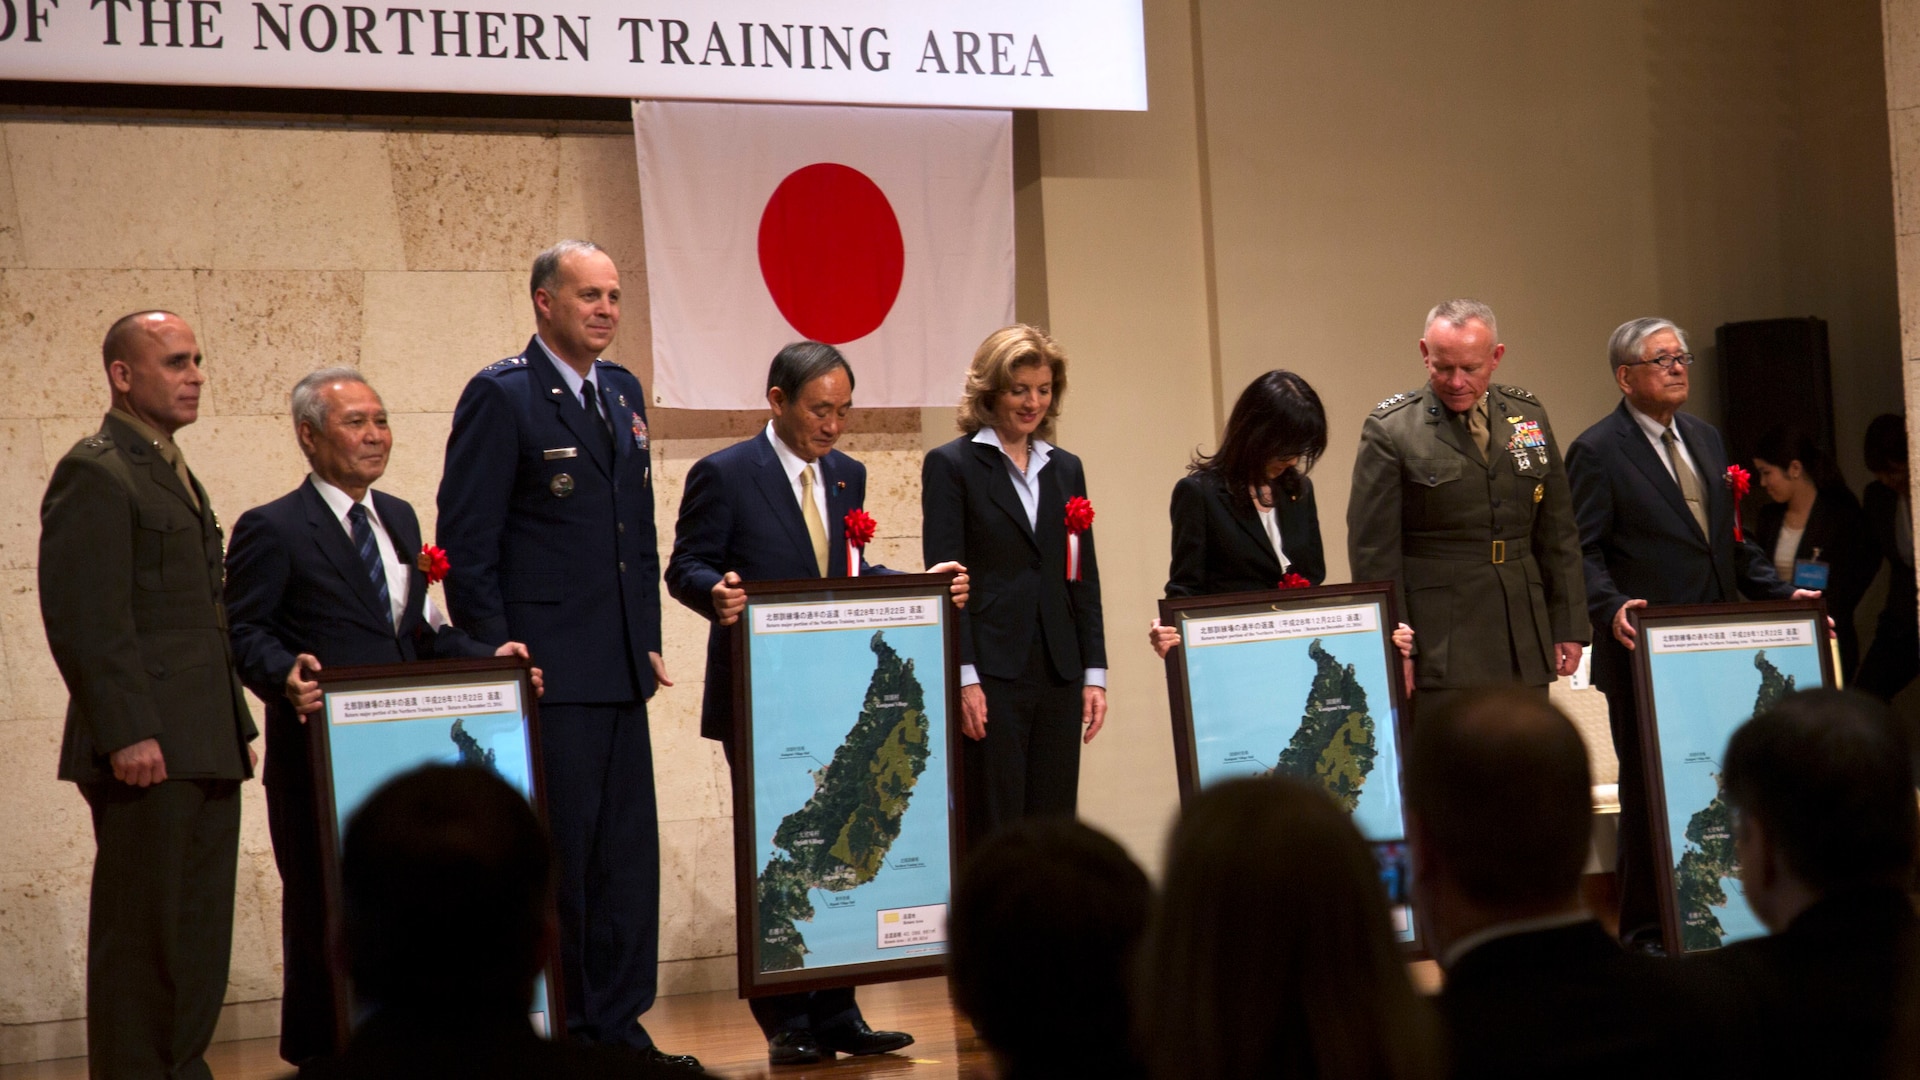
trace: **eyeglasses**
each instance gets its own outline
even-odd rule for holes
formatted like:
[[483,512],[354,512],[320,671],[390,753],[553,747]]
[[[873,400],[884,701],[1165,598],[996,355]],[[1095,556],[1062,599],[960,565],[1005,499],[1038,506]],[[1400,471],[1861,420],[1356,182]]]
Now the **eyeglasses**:
[[1692,366],[1696,357],[1689,352],[1679,354],[1662,354],[1647,360],[1633,361],[1620,365],[1629,367],[1651,365],[1658,366],[1662,372],[1671,373],[1676,366],[1683,368]]

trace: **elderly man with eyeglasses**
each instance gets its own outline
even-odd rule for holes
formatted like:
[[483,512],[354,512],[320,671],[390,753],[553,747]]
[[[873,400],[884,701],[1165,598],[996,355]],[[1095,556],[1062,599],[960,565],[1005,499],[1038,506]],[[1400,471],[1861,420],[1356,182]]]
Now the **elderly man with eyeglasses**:
[[1618,867],[1621,939],[1631,947],[1657,950],[1659,915],[1631,669],[1635,635],[1627,612],[1651,604],[1712,603],[1819,595],[1794,589],[1777,577],[1768,558],[1752,542],[1735,539],[1736,502],[1729,485],[1729,461],[1718,430],[1681,410],[1689,396],[1692,359],[1683,330],[1669,320],[1649,317],[1630,320],[1615,330],[1608,345],[1608,367],[1624,398],[1618,407],[1571,443],[1566,458],[1584,556],[1589,615],[1593,625],[1592,682],[1606,695],[1620,772]]

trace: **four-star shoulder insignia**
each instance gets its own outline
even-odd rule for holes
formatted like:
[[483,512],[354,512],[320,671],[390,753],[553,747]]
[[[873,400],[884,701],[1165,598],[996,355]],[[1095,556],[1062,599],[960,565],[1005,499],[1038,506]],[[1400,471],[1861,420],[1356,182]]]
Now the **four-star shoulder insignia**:
[[81,439],[80,445],[89,449],[96,450],[108,448],[113,445],[111,438],[104,434],[97,433]]
[[526,366],[527,360],[522,354],[502,359],[490,365],[482,370],[489,372],[503,370],[514,367]]
[[1505,395],[1528,401],[1537,401],[1536,397],[1528,391],[1520,387],[1508,385],[1501,385],[1497,388]]
[[1375,413],[1382,413],[1406,402],[1413,399],[1413,394],[1403,392],[1394,395],[1378,403],[1374,408]]
[[603,365],[624,371],[628,370],[620,363],[602,358],[596,360],[597,365]]

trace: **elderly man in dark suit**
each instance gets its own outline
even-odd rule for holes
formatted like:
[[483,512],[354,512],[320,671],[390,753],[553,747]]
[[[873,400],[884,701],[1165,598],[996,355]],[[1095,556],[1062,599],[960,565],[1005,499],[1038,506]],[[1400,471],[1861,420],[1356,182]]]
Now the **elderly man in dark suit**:
[[1650,947],[1658,938],[1658,909],[1630,657],[1636,635],[1628,623],[1629,611],[1650,604],[1690,604],[1819,595],[1780,582],[1767,557],[1750,542],[1734,540],[1736,508],[1728,483],[1728,461],[1720,434],[1710,425],[1679,410],[1689,398],[1689,368],[1693,361],[1682,329],[1664,318],[1639,318],[1618,326],[1608,345],[1608,363],[1624,399],[1614,411],[1581,434],[1569,447],[1567,463],[1584,557],[1588,609],[1594,632],[1592,681],[1607,697],[1614,743],[1620,766],[1619,878],[1621,938]]
[[522,352],[491,365],[470,379],[456,406],[438,496],[438,535],[451,563],[445,589],[453,621],[483,643],[523,641],[545,673],[541,732],[548,810],[558,857],[558,901],[569,1034],[582,1041],[626,1046],[651,1062],[698,1070],[694,1058],[663,1054],[638,1020],[656,998],[659,919],[659,840],[647,698],[669,681],[661,654],[659,571],[644,390],[630,371],[599,356],[613,341],[620,317],[620,279],[613,261],[594,244],[570,239],[536,257],[530,281],[537,333]]
[[290,395],[295,432],[312,474],[291,493],[240,516],[226,557],[231,642],[243,681],[266,705],[268,753],[265,768],[270,832],[282,882],[283,991],[280,1055],[295,1064],[336,1049],[335,987],[325,948],[326,917],[316,795],[304,718],[321,706],[315,673],[326,665],[387,664],[448,657],[527,654],[518,642],[490,648],[447,624],[428,595],[420,528],[412,506],[372,487],[386,470],[393,439],[379,395],[351,368],[326,368],[300,379]]
[[102,351],[113,404],[100,430],[77,443],[56,466],[41,508],[39,596],[50,648],[70,693],[59,776],[78,785],[89,806],[97,845],[88,915],[87,1024],[91,1075],[96,1078],[211,1078],[203,1056],[220,1013],[228,978],[241,815],[239,782],[252,775],[254,728],[229,650],[222,590],[220,527],[204,487],[192,476],[172,435],[196,419],[204,375],[201,350],[189,325],[171,312],[145,311],[123,317],[107,332]]
[[1584,741],[1565,716],[1536,695],[1508,687],[1472,691],[1415,724],[1405,760],[1405,797],[1418,909],[1447,977],[1439,1001],[1448,1031],[1454,1077],[1477,1080],[1544,1076],[1609,1080],[1620,1077],[1719,1075],[1708,1066],[1704,999],[1672,964],[1624,951],[1583,906],[1578,890],[1591,834],[1590,777]]
[[[805,340],[783,347],[769,367],[767,397],[773,417],[762,433],[699,460],[688,475],[665,579],[672,596],[710,622],[701,734],[722,743],[731,764],[735,753],[731,630],[746,605],[742,581],[849,576],[846,514],[864,506],[866,471],[861,463],[834,448],[853,403],[854,376],[846,360],[833,346]],[[891,1052],[914,1042],[908,1033],[871,1030],[863,1019],[851,987],[751,999],[750,1007],[768,1040],[771,1064],[812,1064],[836,1052],[857,1055]],[[968,580],[958,563],[942,563],[931,572],[961,571],[952,588],[956,603],[964,604]],[[861,573],[899,573],[868,563],[860,554]]]

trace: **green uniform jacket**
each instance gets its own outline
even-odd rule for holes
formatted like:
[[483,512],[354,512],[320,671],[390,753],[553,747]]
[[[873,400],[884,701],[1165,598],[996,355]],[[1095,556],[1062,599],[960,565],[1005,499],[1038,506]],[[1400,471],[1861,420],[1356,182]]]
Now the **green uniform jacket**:
[[88,784],[113,779],[108,754],[148,738],[159,740],[169,779],[243,779],[252,775],[245,746],[257,734],[231,656],[223,603],[222,533],[204,489],[196,491],[202,510],[195,510],[182,483],[152,445],[110,416],[99,433],[79,441],[56,466],[42,505],[38,592],[49,645],[70,693],[59,773],[61,779]]
[[1416,632],[1416,681],[1419,689],[1460,688],[1490,683],[1546,684],[1554,680],[1554,643],[1590,640],[1580,549],[1567,476],[1543,406],[1529,392],[1512,386],[1493,386],[1488,394],[1489,449],[1486,463],[1426,384],[1380,403],[1364,422],[1348,509],[1348,548],[1354,581],[1394,581],[1399,611]]

